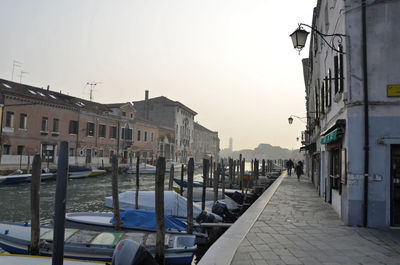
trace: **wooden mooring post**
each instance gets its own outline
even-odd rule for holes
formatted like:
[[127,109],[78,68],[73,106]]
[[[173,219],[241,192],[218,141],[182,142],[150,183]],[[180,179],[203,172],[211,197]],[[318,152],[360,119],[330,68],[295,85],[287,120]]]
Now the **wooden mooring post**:
[[139,174],[140,174],[139,169],[140,160],[139,155],[136,160],[136,185],[135,202],[135,209],[139,209],[139,204],[138,200],[139,192],[140,183]]
[[212,187],[213,175],[213,159],[211,155],[210,160],[209,168],[210,166],[209,173],[210,171],[209,182],[209,187]]
[[205,209],[206,191],[208,179],[209,165],[209,160],[207,159],[203,159],[203,181],[202,198],[202,211],[206,210]]
[[194,159],[190,158],[188,163],[187,184],[187,234],[192,234],[193,232],[193,185],[194,165]]
[[218,162],[217,168],[214,162],[214,168],[216,168],[216,172],[215,170],[214,175],[213,185],[214,191],[214,199],[213,197],[214,204],[218,199],[218,192],[219,176],[220,169],[220,165]]
[[266,175],[265,168],[265,159],[263,159],[262,162],[262,176],[265,176]]
[[172,190],[173,186],[174,169],[174,165],[172,163],[170,169],[169,181],[168,190]]
[[120,211],[119,207],[118,186],[118,160],[116,155],[113,155],[111,160],[112,164],[112,187],[113,207],[114,218],[115,224],[114,222],[114,227],[116,230],[120,230],[121,228]]
[[63,141],[60,143],[59,158],[58,156],[57,172],[56,183],[55,214],[54,221],[53,240],[52,265],[63,265],[64,257],[65,221],[66,199],[67,191],[68,169],[68,142]]
[[256,158],[254,167],[255,171],[255,176],[254,174],[255,178],[255,182],[254,185],[258,185],[259,171],[259,159],[258,161]]
[[156,165],[155,188],[155,204],[156,224],[157,230],[156,237],[156,241],[155,258],[159,265],[165,264],[165,232],[164,209],[164,188],[165,166],[165,158],[160,156],[157,160]]
[[229,158],[229,188],[232,189],[233,181],[233,169],[234,171],[233,163],[233,159]]
[[236,173],[236,160],[233,160],[233,183],[236,183],[235,179]]
[[244,179],[245,163],[245,159],[243,158],[242,162],[241,160],[241,165],[240,180],[240,188],[242,191],[242,195],[244,192]]
[[184,164],[182,164],[181,167],[181,180],[180,191],[180,195],[183,196],[183,191],[184,189],[183,190],[184,183],[183,185],[184,181]]
[[40,193],[41,171],[41,160],[40,155],[34,155],[32,166],[31,194],[31,238],[29,250],[29,255],[39,255],[40,230]]
[[220,170],[221,174],[220,173],[221,177],[222,191],[222,199],[225,199],[225,171],[224,162],[222,158],[221,160],[221,172]]

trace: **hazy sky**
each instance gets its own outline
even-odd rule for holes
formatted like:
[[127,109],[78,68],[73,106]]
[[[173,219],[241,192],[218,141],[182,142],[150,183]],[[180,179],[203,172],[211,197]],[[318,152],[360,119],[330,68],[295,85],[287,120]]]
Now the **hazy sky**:
[[229,145],[229,137],[233,137],[233,149],[255,148],[260,142],[290,148],[299,148],[301,144],[295,140],[306,127],[296,118],[290,127],[287,120],[290,115],[305,116],[305,96],[301,60],[309,54],[306,48],[299,56],[293,48],[289,36],[300,22],[311,24],[313,8],[317,0],[154,0],[66,0],[62,1],[46,0],[1,0],[0,11],[0,78],[11,79],[14,59],[22,63],[22,68],[15,68],[14,80],[19,81],[20,70],[30,72],[22,76],[22,83],[42,87],[49,85],[51,90],[62,91],[70,95],[89,99],[89,87],[84,85],[88,82],[101,82],[94,89],[94,101],[105,103],[124,102],[144,99],[144,90],[150,90],[150,97],[163,96],[179,101],[198,113],[194,120],[208,128],[219,132],[222,149]]

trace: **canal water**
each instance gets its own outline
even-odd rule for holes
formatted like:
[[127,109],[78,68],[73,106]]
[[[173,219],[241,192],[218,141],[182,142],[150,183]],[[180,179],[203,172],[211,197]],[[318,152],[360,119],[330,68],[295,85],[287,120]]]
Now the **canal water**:
[[[104,197],[112,195],[112,174],[107,175],[77,179],[68,179],[67,194],[66,212],[112,212],[112,210],[104,207]],[[31,215],[30,210],[30,183],[21,183],[10,185],[0,185],[0,221],[23,223],[30,220]],[[55,180],[41,182],[40,189],[40,211],[41,225],[53,225],[56,184]],[[118,178],[118,183],[119,193],[130,190],[136,190],[136,175],[130,174],[121,174]],[[154,190],[155,182],[155,175],[139,175],[140,179],[140,191]],[[169,173],[165,175],[165,189],[168,189]],[[196,181],[201,179],[201,175],[195,175]],[[180,177],[180,172],[177,172],[175,177]],[[4,252],[0,247],[0,254]]]

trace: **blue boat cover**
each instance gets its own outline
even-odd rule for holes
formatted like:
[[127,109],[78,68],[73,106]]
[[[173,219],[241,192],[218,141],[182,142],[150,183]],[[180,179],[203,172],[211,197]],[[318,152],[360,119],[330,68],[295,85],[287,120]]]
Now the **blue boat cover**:
[[[142,210],[127,210],[119,214],[124,227],[133,228],[151,231],[156,231],[156,220],[154,211]],[[164,216],[165,226],[166,229],[174,229],[182,231],[186,231],[186,225],[182,221],[170,216],[166,215]],[[114,217],[109,221],[113,224],[115,224]]]

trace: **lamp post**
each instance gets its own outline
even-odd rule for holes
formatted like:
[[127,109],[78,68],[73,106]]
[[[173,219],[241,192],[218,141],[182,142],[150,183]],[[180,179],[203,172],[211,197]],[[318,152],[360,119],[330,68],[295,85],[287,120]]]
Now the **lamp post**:
[[[312,33],[315,33],[320,36],[323,41],[333,50],[339,53],[344,54],[346,53],[336,48],[332,45],[332,44],[335,38],[340,45],[344,39],[342,38],[347,36],[343,34],[333,33],[335,34],[326,34],[321,32],[314,27],[308,25],[303,23],[300,23],[298,27],[290,36],[292,39],[293,44],[294,48],[300,52],[304,47],[308,36],[309,32],[302,27],[306,27],[310,28]],[[331,43],[329,43],[325,38],[327,37],[331,37]]]
[[290,115],[290,117],[288,119],[289,124],[291,125],[293,122],[293,117],[298,119],[299,120],[303,123],[308,123],[304,120],[308,118],[306,117],[301,117],[294,115]]

